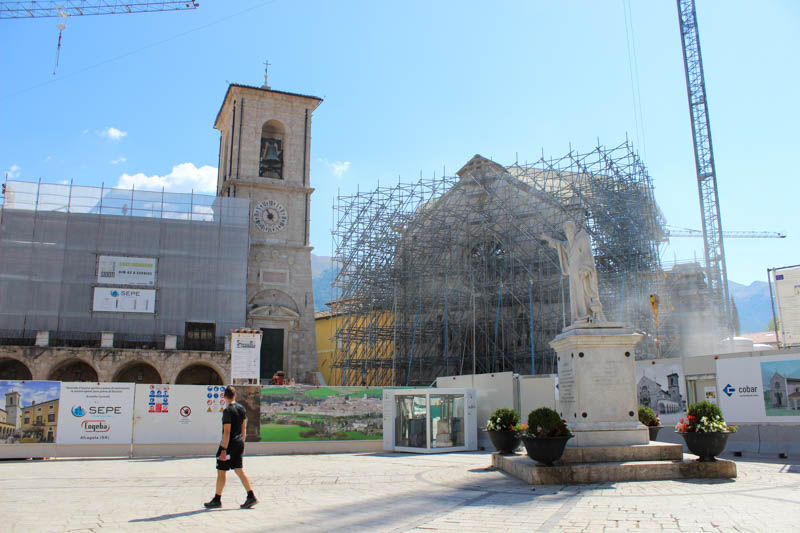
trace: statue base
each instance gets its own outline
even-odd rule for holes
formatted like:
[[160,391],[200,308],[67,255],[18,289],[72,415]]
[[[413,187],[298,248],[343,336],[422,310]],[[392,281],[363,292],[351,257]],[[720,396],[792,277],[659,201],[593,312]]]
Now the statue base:
[[558,361],[559,393],[559,412],[575,436],[567,445],[576,447],[640,445],[649,443],[648,429],[638,421],[638,404],[636,392],[634,347],[643,337],[631,328],[615,323],[601,323],[579,322],[567,328],[549,344],[557,351]]

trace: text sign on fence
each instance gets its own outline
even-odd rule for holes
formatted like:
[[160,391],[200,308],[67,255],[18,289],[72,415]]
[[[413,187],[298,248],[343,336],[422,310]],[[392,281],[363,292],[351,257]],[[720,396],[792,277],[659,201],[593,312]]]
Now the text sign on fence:
[[220,440],[222,411],[226,403],[223,397],[224,385],[220,386],[145,384],[136,384],[134,416],[135,429],[133,443],[214,443]]
[[127,444],[131,443],[132,431],[134,383],[125,383],[62,382],[61,386],[58,419],[57,444]]
[[155,313],[155,306],[156,290],[152,289],[140,289],[118,288],[95,287],[94,290],[92,310],[96,312],[150,313]]
[[746,357],[733,359],[720,359],[716,361],[717,375],[717,382],[719,389],[719,403],[727,423],[759,422],[782,423],[800,421],[800,357],[795,354],[783,356]]

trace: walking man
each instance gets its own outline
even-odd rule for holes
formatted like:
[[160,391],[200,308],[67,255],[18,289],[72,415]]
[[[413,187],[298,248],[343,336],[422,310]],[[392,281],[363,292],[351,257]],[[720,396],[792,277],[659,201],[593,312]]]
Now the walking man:
[[227,386],[224,393],[227,405],[223,412],[222,422],[223,430],[221,443],[216,455],[217,459],[216,467],[217,471],[216,490],[215,497],[210,501],[203,504],[207,508],[221,508],[221,495],[226,482],[226,474],[228,470],[233,469],[247,492],[247,496],[245,502],[239,508],[250,508],[258,502],[253,492],[249,478],[243,470],[244,438],[246,434],[246,409],[236,402],[236,392],[233,386]]

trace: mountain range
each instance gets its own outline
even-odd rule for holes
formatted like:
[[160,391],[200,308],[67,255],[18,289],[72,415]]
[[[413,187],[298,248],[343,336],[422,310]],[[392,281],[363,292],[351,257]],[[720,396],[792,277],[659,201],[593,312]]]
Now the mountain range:
[[[729,280],[729,291],[735,303],[738,313],[741,333],[748,333],[765,331],[769,322],[773,317],[768,283],[763,281],[755,281],[748,285],[743,285]],[[337,271],[331,261],[331,257],[319,256],[311,253],[312,279],[315,311],[320,311],[328,308],[326,304],[332,301],[332,283]]]

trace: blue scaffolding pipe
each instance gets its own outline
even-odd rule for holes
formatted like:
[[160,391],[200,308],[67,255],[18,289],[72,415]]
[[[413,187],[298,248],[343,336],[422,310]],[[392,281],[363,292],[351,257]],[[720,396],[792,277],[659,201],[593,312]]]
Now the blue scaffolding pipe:
[[444,346],[442,358],[443,366],[446,371],[446,362],[448,346],[448,303],[447,292],[445,292],[444,297]]
[[498,289],[497,309],[496,314],[496,319],[494,331],[494,345],[493,349],[492,362],[491,366],[490,371],[495,371],[495,361],[497,352],[498,340],[498,332],[500,315],[502,292],[502,283],[500,283]]
[[417,329],[421,306],[421,290],[418,297],[418,306],[416,315],[414,325],[412,336],[412,342],[407,373],[406,384],[409,384],[411,368],[414,354],[416,333]]
[[534,333],[533,310],[533,284],[532,280],[529,280],[529,310],[530,332],[530,339],[531,361],[531,375],[535,375],[534,340]]

